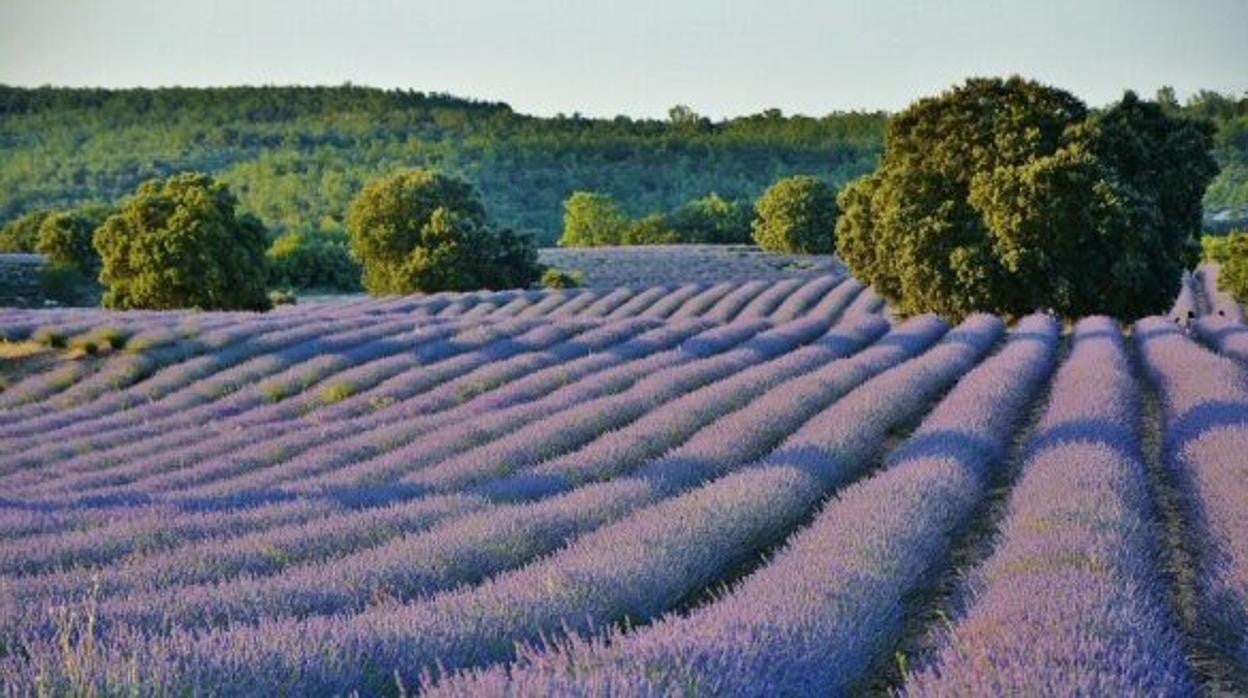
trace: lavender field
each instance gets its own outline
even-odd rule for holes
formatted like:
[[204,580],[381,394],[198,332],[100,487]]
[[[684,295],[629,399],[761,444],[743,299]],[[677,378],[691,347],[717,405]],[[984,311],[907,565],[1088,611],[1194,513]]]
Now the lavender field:
[[955,325],[934,316],[892,318],[879,295],[833,267],[707,277],[692,260],[679,284],[654,256],[629,262],[584,290],[491,292],[315,301],[264,314],[0,309],[0,532],[0,686],[4,695],[844,695],[1191,695],[1248,691],[1248,333],[1240,307],[1216,290],[1216,266],[1188,276],[1172,313],[1126,325],[1097,316],[1068,327],[1041,313],[1010,321],[981,313]]

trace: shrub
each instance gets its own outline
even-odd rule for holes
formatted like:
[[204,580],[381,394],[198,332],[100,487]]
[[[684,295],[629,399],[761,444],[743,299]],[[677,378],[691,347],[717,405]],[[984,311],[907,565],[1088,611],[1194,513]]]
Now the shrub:
[[578,271],[566,272],[556,268],[550,267],[545,270],[541,278],[540,282],[543,287],[550,289],[565,289],[578,287],[583,285],[584,281],[583,274]]
[[363,285],[371,294],[394,294],[529,286],[541,273],[531,238],[505,230],[496,232],[488,226],[485,211],[474,189],[464,181],[430,170],[412,169],[370,181],[351,204],[347,219],[351,250],[364,267]]
[[93,245],[93,233],[111,212],[101,206],[75,210],[54,212],[45,217],[39,227],[36,240],[35,251],[46,257],[52,266],[74,268],[86,278],[94,278],[100,271],[100,258]]
[[651,245],[674,244],[681,241],[677,233],[669,226],[665,217],[660,214],[650,214],[629,224],[625,230],[621,242],[626,245]]
[[753,209],[747,202],[730,201],[712,193],[704,197],[689,202],[674,211],[668,219],[670,225],[676,232],[681,242],[715,244],[749,244],[751,240]]
[[1230,239],[1236,235],[1248,235],[1248,231],[1232,231],[1227,234],[1206,234],[1201,238],[1202,258],[1204,262],[1211,263],[1225,264],[1229,259],[1230,253]]
[[34,253],[38,240],[39,230],[43,222],[52,213],[49,211],[33,211],[11,221],[0,229],[0,253]]
[[1196,261],[1201,196],[1216,168],[1210,156],[1209,126],[1165,114],[1161,108],[1129,93],[1115,106],[1090,117],[1081,101],[1063,91],[1016,77],[1008,79],[973,79],[941,96],[920,100],[890,120],[885,152],[878,170],[841,191],[837,243],[841,257],[858,278],[870,283],[902,313],[936,312],[959,318],[979,309],[1015,316],[1048,307],[1066,317],[1102,313],[1130,319],[1168,309],[1180,274]]
[[564,231],[557,244],[568,247],[607,246],[620,245],[629,227],[628,219],[610,195],[576,190],[564,203]]
[[1218,284],[1222,290],[1230,294],[1241,303],[1248,303],[1248,231],[1232,233],[1224,238],[1224,256],[1221,270],[1219,274]]
[[838,212],[835,193],[826,183],[813,176],[795,176],[779,180],[764,193],[757,205],[757,215],[753,224],[753,239],[763,250],[787,253],[830,253],[834,248],[834,236]]
[[104,305],[119,309],[143,308],[162,309],[184,308],[261,310],[269,308],[264,260],[266,244],[264,228],[256,218],[236,213],[237,201],[224,184],[203,173],[184,173],[165,179],[148,180],[96,232],[93,242],[103,261],[100,279],[106,287]]
[[361,266],[352,256],[346,231],[331,229],[329,230],[295,231],[287,232],[276,239],[266,253],[269,271],[270,286],[303,289],[317,289],[341,292],[352,292],[361,290]]

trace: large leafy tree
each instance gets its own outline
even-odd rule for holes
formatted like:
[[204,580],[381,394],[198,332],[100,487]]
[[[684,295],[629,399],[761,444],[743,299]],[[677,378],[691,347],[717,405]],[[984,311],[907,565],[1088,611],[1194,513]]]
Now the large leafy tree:
[[559,246],[574,247],[621,245],[630,226],[628,218],[610,195],[585,191],[575,191],[564,203],[564,224],[563,233],[558,242]]
[[105,285],[104,305],[121,309],[145,308],[158,309],[186,308],[259,310],[268,308],[265,261],[266,236],[264,226],[254,217],[237,213],[237,201],[225,185],[202,173],[183,173],[168,178],[145,181],[114,215],[109,216],[94,235],[94,245],[102,260],[101,282]]
[[495,231],[488,226],[485,208],[469,183],[433,170],[410,169],[368,182],[350,205],[347,222],[352,252],[364,267],[363,286],[372,294],[388,294],[528,286],[540,273],[531,239],[506,231]]
[[833,251],[835,226],[839,211],[834,190],[816,176],[800,175],[779,180],[763,194],[756,206],[757,215],[753,224],[753,238],[762,249],[787,253],[827,253]]
[[1130,319],[1166,308],[1179,274],[1196,260],[1201,194],[1216,170],[1210,155],[1210,130],[1206,125],[1166,114],[1161,107],[1128,93],[1119,104],[1092,116],[1078,99],[1063,91],[1016,77],[1008,79],[974,79],[937,97],[920,100],[890,121],[884,156],[876,172],[849,185],[838,197],[843,213],[837,228],[838,251],[854,273],[875,286],[901,313],[936,312],[957,318],[979,309],[1014,315],[1048,307],[1067,317],[1100,312]]

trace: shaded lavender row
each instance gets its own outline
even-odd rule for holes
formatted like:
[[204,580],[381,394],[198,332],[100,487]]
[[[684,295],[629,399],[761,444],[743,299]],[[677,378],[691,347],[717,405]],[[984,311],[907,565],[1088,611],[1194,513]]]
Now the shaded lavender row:
[[[360,431],[359,426],[348,421],[308,429],[310,425],[294,418],[303,412],[285,413],[286,419],[272,423],[274,413],[282,417],[284,404],[260,405],[233,419],[216,420],[210,430],[190,428],[143,445],[152,455],[141,458],[130,457],[116,467],[99,466],[81,474],[66,476],[30,491],[44,492],[73,490],[78,494],[96,497],[130,491],[154,492],[190,485],[288,459],[321,441]],[[398,400],[421,394],[478,369],[489,371],[491,365],[506,366],[508,357],[546,350],[576,335],[578,331],[594,332],[595,326],[583,321],[569,323],[546,323],[523,332],[518,337],[508,334],[507,329],[526,330],[527,323],[516,327],[470,328],[452,335],[450,328],[423,337],[404,352],[415,367],[377,387]],[[598,334],[604,347],[640,329],[638,321],[625,321]],[[445,406],[431,399],[419,403],[431,410]],[[199,465],[204,459],[222,458],[212,466]],[[178,449],[161,443],[168,438],[176,439]],[[348,369],[340,375],[355,373],[355,369]],[[371,390],[361,396],[371,400]]]
[[[408,401],[405,420],[428,416],[453,409],[541,369],[559,365],[597,351],[610,351],[654,324],[637,318],[594,327],[575,335],[576,324],[552,322],[514,340],[506,339],[403,376],[402,392],[392,383],[361,394],[361,398],[374,401],[381,397],[398,405]],[[262,425],[253,428],[263,435],[259,441],[232,454],[230,461],[192,467],[134,484],[148,491],[176,491],[185,496],[213,495],[243,487],[269,486],[288,479],[318,474],[331,466],[303,458],[304,451],[320,444],[349,437],[369,439],[369,426],[379,425],[378,420],[352,419],[346,414],[336,419],[318,419],[320,433],[311,437],[306,421],[288,420],[272,426]],[[404,427],[410,433],[420,427],[408,421]],[[433,428],[435,420],[426,420],[423,431]],[[446,424],[450,417],[444,416],[436,422]],[[393,424],[395,416],[387,414],[386,419]]]
[[[16,424],[53,411],[58,412],[59,424],[71,423],[75,417],[68,414],[70,408],[96,399],[107,393],[122,390],[150,376],[163,367],[178,363],[210,351],[218,351],[235,342],[254,335],[255,329],[242,322],[215,322],[207,333],[198,337],[185,326],[165,325],[137,328],[126,340],[125,347],[107,358],[105,363],[91,378],[79,382],[57,395],[56,399],[24,405],[22,409],[6,409],[0,420],[6,424],[0,431],[0,438],[33,433],[29,427]],[[13,386],[0,397],[0,402],[6,405],[16,404],[12,397],[20,386]],[[43,430],[55,424],[44,421]]]
[[[6,448],[25,451],[20,458],[0,459],[0,470],[46,464],[54,459],[73,455],[81,445],[67,446],[67,442],[94,435],[99,444],[106,444],[108,439],[157,417],[176,419],[195,406],[228,398],[240,388],[263,377],[288,369],[309,358],[359,344],[402,326],[400,320],[379,324],[358,316],[337,322],[304,324],[293,330],[259,338],[258,342],[241,345],[239,353],[222,352],[178,365],[158,374],[161,388],[174,388],[160,391],[160,399],[148,401],[133,409],[109,412],[94,419],[82,419],[34,437],[23,439],[5,439]],[[141,390],[150,388],[149,381],[145,381],[135,388]],[[222,364],[228,362],[228,370],[218,371]]]
[[0,427],[0,434],[7,436],[49,435],[61,428],[83,420],[109,414],[132,405],[152,402],[177,389],[259,355],[299,341],[306,341],[316,336],[317,331],[326,331],[334,326],[283,315],[239,324],[248,333],[237,337],[233,343],[219,351],[181,363],[164,367],[138,385],[132,386],[121,392],[109,394],[102,399],[68,410],[46,415],[13,427]]
[[1248,326],[1243,323],[1216,317],[1201,318],[1193,327],[1196,335],[1204,342],[1220,353],[1243,362],[1248,362]]
[[1203,315],[1201,303],[1196,288],[1196,283],[1191,272],[1184,271],[1181,280],[1177,297],[1168,315],[1171,320],[1179,325],[1186,326],[1197,318]]
[[[248,693],[277,685],[290,692],[323,694],[383,690],[396,670],[408,685],[438,662],[451,669],[510,658],[514,641],[534,641],[541,635],[629,617],[644,620],[664,611],[687,594],[708,585],[798,523],[828,489],[857,475],[868,463],[888,430],[919,415],[932,397],[968,369],[1000,337],[1001,321],[977,317],[925,355],[866,383],[798,431],[765,466],[752,468],[639,512],[584,537],[554,555],[528,567],[492,578],[480,585],[406,605],[384,605],[350,617],[319,617],[297,622],[267,620],[258,627],[214,632],[201,636],[177,630],[160,640],[128,640],[126,632],[102,651],[118,657],[135,652],[149,673],[143,679],[168,691],[174,685],[196,685],[230,693]],[[604,485],[648,482],[661,489],[678,488],[693,478],[694,463],[674,470],[660,469]],[[31,653],[55,661],[55,649]],[[107,657],[93,664],[104,675]]]
[[1202,621],[1219,633],[1219,644],[1243,674],[1248,677],[1248,373],[1237,362],[1208,352],[1158,319],[1145,319],[1136,324],[1136,336],[1145,366],[1160,395],[1165,409],[1164,452],[1167,466],[1174,471],[1191,512],[1201,554],[1199,581]]
[[[237,580],[216,588],[182,589],[163,595],[136,594],[132,601],[104,605],[99,615],[107,621],[123,612],[130,622],[146,621],[149,627],[162,627],[172,613],[180,623],[208,622],[215,618],[256,619],[293,613],[324,612],[373,602],[378,593],[403,596],[478,580],[493,572],[515,566],[560,546],[565,539],[728,470],[745,460],[714,462],[687,448],[682,460],[667,459],[650,464],[650,478],[622,480],[586,487],[563,496],[533,505],[496,507],[429,532],[339,560],[333,566],[313,567],[280,579]],[[829,402],[866,377],[921,350],[943,332],[942,323],[922,317],[865,352],[820,370],[819,386]],[[755,430],[758,441],[742,453],[764,452],[791,431],[793,415],[780,409],[788,395],[777,388],[734,415],[780,416],[772,431]],[[679,468],[683,478],[666,483],[653,475]],[[37,627],[47,620],[28,617],[15,626]],[[840,365],[840,382],[835,382],[827,369]]]
[[[499,416],[536,418],[562,406],[567,407],[593,397],[603,390],[622,388],[621,380],[627,381],[630,374],[640,376],[689,356],[688,352],[664,352],[671,346],[685,340],[706,325],[695,323],[690,325],[661,327],[603,353],[534,374],[497,391],[483,395],[445,416],[465,423],[463,417],[474,416],[477,422],[466,422],[473,429],[491,423],[481,419],[481,413],[514,405],[518,408],[501,412]],[[33,554],[54,559],[61,565],[75,562],[73,550],[98,561],[102,550],[128,551],[126,540],[141,533],[126,524],[74,536],[59,542],[54,538],[22,545],[24,564],[31,564]],[[317,472],[334,463],[351,464],[361,453],[358,447],[372,437],[367,434],[357,439],[338,440],[306,454],[285,471],[293,477],[310,470]],[[700,351],[712,353],[749,337],[749,333],[722,328],[706,332],[687,343],[688,347],[700,347]],[[142,537],[174,543],[186,534],[171,535],[165,525],[179,524],[172,516],[166,521],[147,522],[160,528],[143,532]],[[276,473],[253,473],[234,483],[255,486],[272,478]],[[556,390],[573,378],[589,376],[613,365],[623,370],[607,371],[599,376]],[[209,533],[201,516],[191,513],[196,539]],[[549,391],[557,391],[550,399],[521,404],[524,400],[532,400]],[[502,430],[510,428],[506,420],[490,420],[499,422]]]
[[1198,268],[1194,275],[1203,293],[1208,315],[1220,317],[1237,322],[1245,322],[1245,316],[1242,306],[1228,293],[1219,287],[1220,266],[1214,264],[1205,264]]
[[[232,418],[262,407],[281,397],[271,390],[285,390],[294,383],[305,384],[332,373],[347,361],[376,359],[408,348],[435,341],[460,329],[452,325],[423,325],[412,331],[410,322],[393,321],[331,336],[325,340],[309,340],[272,354],[263,355],[174,393],[154,405],[163,405],[160,416],[150,415],[143,419],[144,407],[129,411],[130,420],[114,424],[114,430],[90,430],[91,421],[75,428],[89,434],[79,439],[67,438],[41,449],[29,449],[23,460],[36,459],[43,467],[37,472],[22,476],[48,483],[51,477],[90,478],[113,466],[124,462],[131,471],[140,469],[134,458],[201,441],[209,434],[229,433]],[[181,411],[169,411],[170,402],[186,404]],[[58,462],[49,457],[48,451],[69,456]]]
[[[1161,541],[1139,439],[1140,405],[1132,370],[1117,323],[1107,318],[1087,318],[1076,326],[1072,353],[1055,378],[1049,405],[1029,445],[1020,480],[1010,498],[995,551],[970,580],[974,592],[965,615],[949,629],[932,665],[907,677],[907,695],[1190,695],[1196,690],[1170,610],[1158,552]],[[1173,323],[1162,321],[1173,333]]]
[[552,651],[522,653],[520,662],[458,677],[435,688],[430,694],[462,695],[649,694],[694,693],[712,695],[841,695],[853,688],[873,663],[887,656],[905,620],[906,599],[947,556],[950,542],[981,498],[992,465],[1002,458],[1030,401],[1052,369],[1059,327],[1050,317],[1025,318],[1003,350],[968,374],[924,421],[914,435],[890,456],[883,472],[850,487],[828,503],[812,524],[798,533],[775,558],[726,595],[686,616],[670,616],[653,626],[631,633],[615,631],[608,642],[573,639]]

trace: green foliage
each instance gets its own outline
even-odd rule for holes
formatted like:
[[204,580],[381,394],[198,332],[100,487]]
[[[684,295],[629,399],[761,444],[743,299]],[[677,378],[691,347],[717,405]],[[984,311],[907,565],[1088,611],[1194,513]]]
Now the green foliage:
[[1083,104],[1069,93],[1015,77],[1008,79],[974,79],[937,97],[920,100],[890,121],[885,155],[877,172],[850,185],[838,197],[843,213],[837,228],[838,252],[857,277],[873,284],[901,313],[936,312],[956,318],[977,310],[1016,315],[1047,307],[1067,317],[1103,312],[1127,319],[1162,311],[1170,304],[1174,280],[1197,260],[1194,234],[1200,227],[1200,196],[1216,169],[1209,155],[1210,133],[1205,124],[1166,114],[1157,104],[1140,100],[1130,93],[1110,109],[1090,117]]
[[1222,290],[1230,294],[1241,303],[1248,303],[1248,231],[1242,231],[1225,236],[1225,257],[1219,275],[1219,285]]
[[351,204],[347,219],[351,251],[364,267],[363,285],[371,294],[394,294],[529,286],[540,273],[531,239],[506,230],[496,231],[487,226],[485,209],[473,188],[466,181],[431,170],[411,169],[369,182]]
[[762,249],[776,252],[808,254],[833,252],[835,242],[834,233],[839,212],[834,191],[818,177],[801,175],[782,179],[767,190],[757,204],[757,216],[753,225],[753,239]]
[[107,208],[97,206],[70,211],[53,212],[45,217],[38,230],[35,251],[46,257],[53,266],[74,268],[85,277],[93,279],[100,271],[100,259],[92,244],[94,232],[111,213]]
[[101,281],[106,287],[104,305],[121,309],[143,308],[162,309],[182,308],[262,310],[270,307],[265,287],[264,253],[267,242],[263,225],[254,217],[236,213],[237,201],[224,184],[202,173],[183,173],[169,178],[145,182],[95,233],[94,244],[102,259]]
[[285,305],[297,305],[297,296],[294,291],[285,289],[275,289],[269,291],[268,295],[270,303],[274,307]]
[[321,393],[321,399],[322,403],[328,405],[340,402],[355,394],[356,390],[355,386],[348,382],[338,382],[329,385],[324,388]]
[[0,253],[34,253],[38,240],[39,231],[43,222],[52,212],[37,210],[25,214],[12,220],[0,230]]
[[631,222],[626,228],[621,241],[623,245],[653,245],[674,244],[682,241],[677,233],[669,224],[665,216],[661,214],[651,214]]
[[273,242],[266,253],[269,271],[270,286],[303,289],[313,289],[342,292],[353,292],[361,290],[361,266],[351,255],[348,236],[344,230],[334,228],[305,231],[293,231],[282,234]]
[[579,287],[584,284],[584,278],[582,273],[578,271],[567,272],[553,267],[549,267],[544,271],[540,280],[540,284],[544,287],[550,289],[566,289]]
[[713,244],[750,244],[752,237],[753,206],[748,202],[727,200],[714,192],[706,196],[688,202],[677,209],[668,217],[668,222],[678,235],[681,242]]
[[625,233],[629,227],[628,218],[611,196],[594,192],[576,191],[564,203],[564,217],[563,232],[558,242],[559,246],[572,247],[612,246],[622,244]]
[[0,159],[0,223],[34,210],[71,208],[89,199],[118,200],[146,180],[188,170],[208,171],[235,191],[243,208],[279,231],[314,229],[327,217],[342,224],[348,204],[366,181],[402,166],[435,167],[473,182],[498,225],[521,231],[540,231],[542,244],[553,244],[560,228],[561,202],[577,189],[609,193],[629,212],[667,211],[709,191],[752,200],[773,180],[798,172],[811,172],[838,186],[872,169],[881,151],[885,117],[882,113],[840,113],[821,117],[783,116],[774,111],[714,123],[681,109],[674,119],[590,119],[576,115],[542,119],[515,113],[506,104],[474,102],[447,96],[356,87],[299,87],[177,88],[118,90],[51,88],[28,89],[0,86],[0,133],[5,133],[5,157]]
[[[1201,239],[1202,257],[1202,261],[1209,263],[1216,263],[1223,264],[1227,262],[1229,258],[1230,251],[1228,242],[1230,235],[1218,235],[1206,234]],[[1231,235],[1237,234],[1233,232]]]

